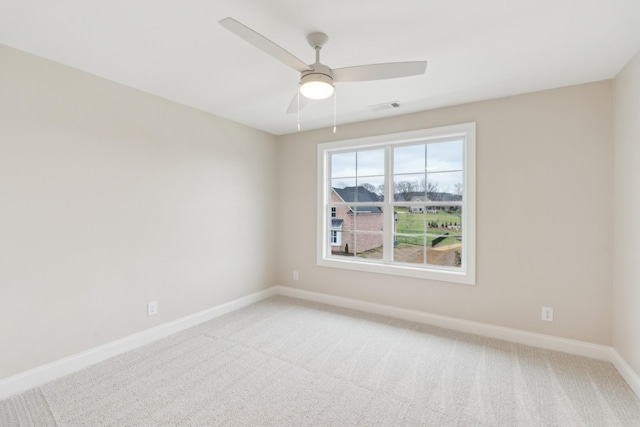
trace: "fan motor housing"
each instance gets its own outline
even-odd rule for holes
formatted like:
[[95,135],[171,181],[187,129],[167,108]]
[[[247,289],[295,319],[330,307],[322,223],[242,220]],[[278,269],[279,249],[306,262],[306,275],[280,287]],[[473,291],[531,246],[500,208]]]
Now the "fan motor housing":
[[332,81],[328,83],[333,84],[333,79],[334,79],[332,71],[329,67],[318,62],[310,65],[311,70],[301,72],[301,82],[306,77],[310,75],[323,75],[327,77]]
[[333,77],[324,73],[320,73],[313,71],[305,72],[301,78],[300,85],[304,85],[304,84],[312,81],[325,83],[334,86]]

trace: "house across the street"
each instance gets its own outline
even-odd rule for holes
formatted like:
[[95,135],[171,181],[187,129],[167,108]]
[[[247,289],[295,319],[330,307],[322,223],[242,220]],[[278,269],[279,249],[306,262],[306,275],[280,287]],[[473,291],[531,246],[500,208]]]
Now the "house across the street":
[[348,245],[350,253],[361,253],[382,246],[383,210],[378,206],[349,206],[341,203],[365,202],[378,202],[378,196],[374,193],[361,186],[355,187],[333,188],[331,203],[340,203],[331,208],[331,239],[332,253],[341,253],[345,251],[345,246]]

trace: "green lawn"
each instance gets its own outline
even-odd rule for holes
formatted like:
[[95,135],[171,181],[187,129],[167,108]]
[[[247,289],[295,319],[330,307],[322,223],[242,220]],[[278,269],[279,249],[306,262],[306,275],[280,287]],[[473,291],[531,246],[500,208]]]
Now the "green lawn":
[[[399,234],[413,234],[417,236],[408,236],[398,235],[397,240],[402,243],[417,245],[423,246],[423,235],[427,233],[428,246],[432,246],[431,242],[439,235],[443,235],[447,233],[451,236],[462,236],[461,230],[449,229],[441,227],[433,227],[434,224],[456,225],[460,227],[461,223],[460,213],[455,211],[439,210],[435,213],[410,212],[409,208],[403,207],[397,207],[395,210],[398,220],[396,224],[396,232]],[[444,239],[440,244],[446,244],[459,242],[456,237]]]

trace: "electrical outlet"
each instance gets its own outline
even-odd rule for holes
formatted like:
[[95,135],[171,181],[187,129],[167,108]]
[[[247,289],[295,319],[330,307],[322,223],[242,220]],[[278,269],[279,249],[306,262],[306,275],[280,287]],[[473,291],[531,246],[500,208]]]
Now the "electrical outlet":
[[542,313],[541,318],[544,322],[545,321],[553,322],[553,308],[549,307],[542,307]]
[[158,302],[156,301],[152,301],[148,303],[148,316],[156,315],[158,312]]
[[295,271],[294,269],[293,274],[293,280],[297,281],[299,279],[299,275],[298,271]]

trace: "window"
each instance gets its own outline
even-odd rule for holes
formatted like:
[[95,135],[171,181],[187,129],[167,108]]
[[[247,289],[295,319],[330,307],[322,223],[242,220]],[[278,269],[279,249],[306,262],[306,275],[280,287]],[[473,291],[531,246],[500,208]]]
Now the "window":
[[342,241],[342,226],[343,220],[332,220],[331,223],[330,237],[330,241],[332,246],[340,246]]
[[318,144],[318,265],[400,275],[470,284],[475,284],[475,123],[457,125],[397,134]]

